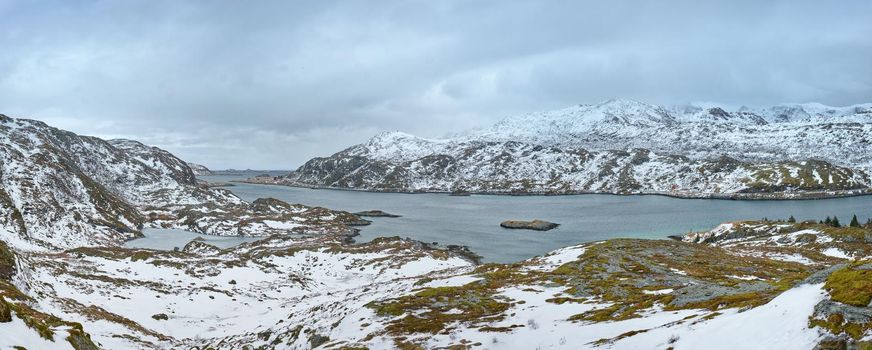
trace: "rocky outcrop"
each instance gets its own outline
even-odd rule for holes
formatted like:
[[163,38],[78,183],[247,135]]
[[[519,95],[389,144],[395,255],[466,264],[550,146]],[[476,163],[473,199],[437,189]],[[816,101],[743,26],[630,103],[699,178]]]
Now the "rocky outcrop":
[[363,211],[354,213],[355,215],[363,217],[392,217],[390,218],[402,217],[399,215],[393,214],[385,212],[381,210],[366,210],[368,211]]
[[195,176],[204,176],[213,175],[212,171],[206,167],[206,166],[194,163],[188,162],[187,165],[191,169]]
[[185,245],[181,250],[181,251],[194,254],[207,256],[212,255],[216,255],[220,253],[221,249],[213,245],[203,242],[202,239],[194,239]]
[[[13,281],[13,277],[22,271],[16,261],[21,261],[12,248],[7,245],[4,241],[0,240],[0,345],[12,348],[24,348],[19,345],[37,341],[43,344],[51,344],[52,348],[70,348],[78,350],[95,350],[100,349],[92,342],[91,337],[80,323],[65,320],[54,315],[35,309],[31,303],[32,299],[20,290]],[[22,323],[23,327],[16,324]]]
[[827,296],[815,304],[813,313],[808,317],[810,327],[817,329],[825,335],[819,343],[816,349],[853,349],[871,345],[869,341],[864,341],[872,332],[872,247],[863,238],[872,232],[872,226],[837,227],[812,221],[798,223],[777,221],[746,221],[724,224],[709,232],[691,233],[685,236],[684,241],[722,247],[744,257],[756,257],[788,262],[800,262],[806,265],[817,267],[817,271],[805,279],[803,283],[822,284]]
[[558,227],[559,224],[541,220],[524,221],[516,220],[507,220],[500,223],[500,227],[511,229],[525,229],[541,231],[547,231]]

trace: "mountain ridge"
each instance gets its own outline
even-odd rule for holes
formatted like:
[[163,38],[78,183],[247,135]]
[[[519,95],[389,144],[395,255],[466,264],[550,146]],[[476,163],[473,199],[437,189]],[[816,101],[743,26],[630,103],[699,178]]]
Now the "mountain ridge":
[[[401,132],[383,132],[361,144],[352,146],[330,156],[314,158],[286,176],[277,180],[257,179],[261,182],[292,185],[376,190],[449,192],[457,190],[488,193],[568,194],[573,193],[654,193],[690,197],[717,197],[730,194],[735,198],[757,198],[759,193],[784,193],[774,198],[809,197],[801,193],[818,192],[813,197],[869,193],[872,168],[872,104],[832,107],[816,104],[787,104],[755,109],[745,107],[729,110],[711,104],[704,106],[663,107],[630,100],[615,99],[598,103],[508,117],[491,126],[442,139],[428,139]],[[731,159],[729,167],[722,167],[722,159]]]
[[[0,209],[3,215],[0,220],[0,237],[20,248],[50,251],[88,246],[117,246],[140,235],[143,228],[175,228],[216,235],[249,236],[291,232],[324,231],[335,228],[324,224],[329,216],[333,221],[352,223],[360,220],[351,214],[267,200],[247,203],[226,189],[209,187],[198,183],[192,170],[184,161],[164,150],[135,141],[119,139],[106,141],[95,137],[77,135],[34,120],[16,119],[0,114]],[[335,226],[339,230],[352,231]]]

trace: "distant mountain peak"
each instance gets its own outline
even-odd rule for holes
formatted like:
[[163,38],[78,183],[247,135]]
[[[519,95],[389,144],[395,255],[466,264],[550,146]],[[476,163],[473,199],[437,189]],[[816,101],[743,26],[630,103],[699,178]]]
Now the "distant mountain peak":
[[611,98],[594,105],[597,106],[618,106],[622,107],[633,106],[650,106],[652,105],[637,100],[625,98]]
[[[560,109],[509,116],[491,126],[459,133],[455,136],[441,139],[428,139],[398,131],[382,132],[362,144],[349,148],[347,154],[373,157],[380,160],[407,161],[434,154],[442,154],[458,142],[500,142],[517,141],[547,146],[576,147],[597,150],[624,149],[630,147],[650,148],[675,154],[688,153],[695,156],[717,154],[738,144],[749,144],[748,140],[737,140],[725,135],[739,133],[738,129],[768,126],[772,135],[791,134],[798,128],[820,128],[831,123],[872,123],[872,103],[842,107],[831,107],[819,103],[783,104],[762,108],[743,106],[737,108],[713,102],[699,102],[677,105],[663,106],[622,98],[614,98],[593,104],[580,104]],[[819,154],[814,151],[801,149],[783,150],[768,140],[755,140],[758,148],[778,152],[764,155],[754,151],[752,157],[771,159],[782,159],[773,155],[787,152],[805,156]],[[829,139],[837,136],[821,135],[815,139]],[[668,137],[674,141],[649,139]],[[812,137],[805,133],[799,133],[799,137]],[[814,144],[819,140],[805,140]],[[693,139],[687,139],[691,135],[698,135]],[[820,133],[830,132],[821,128]],[[825,157],[831,161],[837,158]]]
[[376,159],[392,160],[413,158],[421,156],[425,152],[445,140],[434,140],[423,138],[407,133],[399,131],[387,131],[380,133],[373,137],[363,144],[352,147],[344,151],[354,155],[363,155],[370,156]]
[[384,131],[375,135],[372,139],[375,140],[384,140],[405,139],[417,139],[421,138],[412,134],[400,131]]

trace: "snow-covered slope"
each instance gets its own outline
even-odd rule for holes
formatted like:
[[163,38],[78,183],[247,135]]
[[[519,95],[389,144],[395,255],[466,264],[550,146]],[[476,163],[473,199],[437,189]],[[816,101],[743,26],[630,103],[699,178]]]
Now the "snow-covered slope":
[[[318,221],[319,217],[338,218],[347,223],[360,220],[350,214],[283,203],[264,202],[272,205],[245,202],[226,190],[198,185],[192,171],[186,163],[166,151],[129,140],[106,141],[57,129],[38,121],[12,118],[0,115],[0,228],[1,238],[21,248],[38,249],[72,248],[82,246],[117,245],[137,236],[143,227],[173,227],[219,235],[265,235],[290,231],[292,226],[298,232],[313,226],[319,229],[324,225],[306,225]],[[283,223],[287,229],[264,229],[264,221]]]
[[[475,265],[449,252],[399,238],[381,239],[362,245],[349,245],[335,236],[276,236],[223,251],[195,240],[177,252],[113,248],[81,248],[58,253],[27,253],[15,259],[30,268],[18,273],[17,282],[38,297],[28,305],[63,318],[80,320],[95,345],[109,349],[238,348],[289,349],[415,349],[475,347],[509,349],[659,349],[732,348],[740,344],[743,349],[811,349],[819,344],[857,346],[872,339],[872,308],[863,301],[872,250],[851,237],[872,231],[872,227],[838,229],[815,224],[775,222],[749,222],[727,224],[703,236],[733,238],[713,245],[662,240],[614,240],[569,247],[519,263]],[[8,341],[45,344],[14,319],[0,322],[0,330],[18,329],[22,336]],[[854,255],[855,261],[818,254],[819,244]],[[783,259],[791,253],[806,259]],[[70,328],[57,327],[55,337]]]
[[399,132],[383,133],[362,144],[354,146],[328,157],[313,159],[277,183],[397,191],[448,191],[455,190],[493,192],[556,193],[600,192],[619,193],[666,193],[695,196],[731,193],[779,193],[841,191],[850,194],[868,191],[872,166],[872,104],[835,108],[816,104],[786,105],[760,109],[741,108],[733,111],[713,106],[683,106],[661,107],[628,100],[610,100],[596,105],[581,105],[559,110],[507,118],[491,127],[440,140],[426,139]]
[[471,262],[441,251],[425,251],[419,243],[401,239],[383,239],[361,247],[347,246],[334,239],[294,240],[278,236],[225,251],[194,241],[178,252],[100,248],[83,248],[50,256],[32,255],[28,259],[36,268],[29,277],[29,290],[45,296],[39,300],[39,308],[70,319],[88,319],[85,325],[97,344],[107,349],[174,349],[181,348],[242,349],[247,345],[252,348],[307,349],[344,337],[352,337],[361,331],[337,331],[342,322],[360,324],[351,314],[365,308],[366,303],[411,290],[417,278],[471,270]]
[[[767,108],[754,109],[743,107],[730,112],[724,107],[687,105],[665,108],[627,100],[611,100],[595,105],[584,105],[556,111],[537,113],[507,118],[491,127],[466,136],[469,140],[516,141],[565,147],[579,147],[591,150],[646,148],[658,153],[684,155],[696,159],[712,159],[725,155],[745,161],[773,161],[819,159],[843,166],[872,169],[872,103],[845,107],[831,107],[818,104],[781,105]],[[656,111],[669,116],[658,119],[647,117]],[[649,122],[625,122],[625,120],[641,120]]]

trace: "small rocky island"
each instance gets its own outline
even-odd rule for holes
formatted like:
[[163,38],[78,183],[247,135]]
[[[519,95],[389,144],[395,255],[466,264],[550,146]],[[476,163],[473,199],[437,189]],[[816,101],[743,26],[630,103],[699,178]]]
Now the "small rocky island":
[[501,227],[511,229],[527,229],[541,231],[547,231],[555,228],[559,226],[559,224],[537,219],[537,220],[528,221],[516,220],[509,220],[503,221],[500,225]]
[[396,217],[400,217],[400,215],[393,214],[385,212],[381,210],[366,210],[368,211],[364,211],[353,213],[356,215],[362,217],[390,217],[394,218]]

